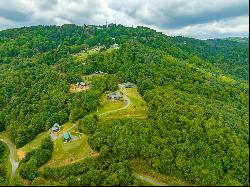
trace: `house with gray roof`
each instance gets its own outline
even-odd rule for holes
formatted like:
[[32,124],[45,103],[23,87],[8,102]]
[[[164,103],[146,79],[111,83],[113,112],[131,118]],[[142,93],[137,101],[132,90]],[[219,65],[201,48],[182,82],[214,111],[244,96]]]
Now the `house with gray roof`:
[[122,93],[118,91],[114,92],[113,92],[108,95],[108,99],[113,100],[120,100],[118,99],[122,98]]
[[60,127],[58,123],[55,123],[51,129],[53,132],[58,132],[60,129]]

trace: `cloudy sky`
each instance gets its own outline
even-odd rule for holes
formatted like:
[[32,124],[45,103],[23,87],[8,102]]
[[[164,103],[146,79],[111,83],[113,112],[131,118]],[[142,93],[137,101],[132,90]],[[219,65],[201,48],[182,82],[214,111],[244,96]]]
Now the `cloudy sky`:
[[169,35],[179,35],[203,39],[210,38],[218,38],[234,36],[249,36],[249,0],[0,0],[0,30],[18,27],[36,25],[60,25],[68,23],[72,23],[80,25],[87,24],[94,24],[101,25],[105,24],[106,20],[110,23],[114,22],[128,26],[132,26],[143,25],[157,30]]

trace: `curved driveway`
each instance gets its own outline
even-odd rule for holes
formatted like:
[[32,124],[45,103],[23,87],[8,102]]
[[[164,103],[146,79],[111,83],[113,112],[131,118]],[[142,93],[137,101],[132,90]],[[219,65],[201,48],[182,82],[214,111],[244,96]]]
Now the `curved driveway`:
[[99,114],[99,116],[100,116],[110,113],[115,112],[121,110],[123,110],[129,107],[131,102],[130,101],[130,100],[125,94],[124,97],[125,106],[121,108],[114,110],[109,111]]
[[11,175],[14,176],[17,168],[18,168],[19,162],[16,162],[14,158],[14,145],[12,143],[8,142],[4,141],[6,140],[0,139],[0,141],[4,142],[8,147],[10,151],[10,155],[9,156],[12,167],[12,170]]

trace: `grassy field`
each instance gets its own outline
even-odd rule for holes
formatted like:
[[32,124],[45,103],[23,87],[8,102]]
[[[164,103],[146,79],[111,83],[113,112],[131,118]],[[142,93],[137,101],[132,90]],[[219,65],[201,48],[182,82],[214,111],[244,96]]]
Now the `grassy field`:
[[[72,123],[66,123],[66,124],[62,126],[62,127],[57,135],[58,137],[54,142],[54,151],[53,151],[51,160],[41,167],[40,169],[42,169],[45,167],[56,167],[68,164],[70,164],[83,159],[90,156],[98,156],[98,153],[97,153],[91,149],[87,141],[88,140],[88,136],[84,134],[79,133],[77,130],[77,125],[72,128]],[[63,132],[65,132],[65,131],[69,132],[72,136],[78,137],[81,139],[73,140],[71,142],[65,143],[64,142],[62,136]],[[70,128],[71,128],[70,130],[66,130]]]
[[82,76],[83,79],[89,81],[90,82],[94,80],[100,78],[98,77],[102,77],[106,75],[104,74],[98,74],[92,73],[94,74],[86,75]]
[[88,50],[87,51],[78,53],[73,55],[73,57],[76,61],[80,63],[81,62],[85,61],[87,59],[88,55],[92,55],[96,53],[98,53],[98,51]]
[[[87,142],[88,136],[83,134],[79,140],[76,140],[66,143],[65,144],[61,136],[54,142],[54,149],[51,160],[41,167],[42,170],[45,167],[56,167],[68,164],[70,164],[83,159],[87,157],[92,156],[99,155],[91,149]],[[71,133],[69,134],[74,135],[76,135],[77,134]]]
[[[156,171],[145,161],[140,160],[136,159],[136,160],[131,161],[131,166],[133,170],[133,173],[136,174],[149,178],[153,180],[164,184],[167,186],[194,186],[194,184],[190,182],[184,180],[173,176],[168,176],[160,173]],[[142,181],[138,179],[141,183],[147,186],[153,184],[147,183],[149,182]]]
[[99,114],[114,110],[121,108],[124,106],[124,101],[121,99],[116,101],[112,101],[108,99],[107,100],[107,95],[109,94],[106,94],[102,96],[100,100],[101,100],[100,106],[97,113],[95,114],[99,115]]
[[[54,167],[63,166],[61,165],[69,164],[73,163],[79,160],[81,160],[89,156],[98,156],[99,154],[91,149],[87,141],[88,140],[88,136],[84,134],[80,134],[77,130],[77,124],[72,125],[74,124],[68,122],[61,126],[59,132],[55,133],[58,137],[54,142],[54,151],[53,151],[51,160],[41,167],[40,170],[47,166]],[[36,138],[24,146],[18,149],[15,148],[16,158],[20,160],[23,159],[27,152],[31,151],[33,149],[40,147],[43,139],[49,136],[50,132],[50,130],[47,131],[40,134],[36,136]],[[72,141],[68,143],[64,143],[62,136],[62,134],[66,131],[68,131],[71,135],[76,137],[80,137],[80,139],[77,139]],[[0,140],[1,138],[7,141],[10,141],[6,133],[2,132],[0,134]]]
[[40,147],[42,140],[49,136],[49,131],[45,132],[43,132],[37,135],[36,138],[24,146],[18,149],[17,152],[17,153],[19,160],[21,160],[25,157],[26,153],[32,151],[30,150],[35,149],[39,147]]
[[[112,112],[101,116],[100,117],[101,120],[109,120],[125,118],[146,118],[148,110],[146,102],[143,99],[139,93],[138,94],[137,88],[123,88],[119,90],[126,95],[127,95],[130,100],[130,106],[125,109],[117,111]],[[121,108],[125,105],[121,102],[120,104],[119,102],[121,101],[110,101],[106,99],[107,100],[102,100],[102,103],[106,104],[101,108],[99,110],[97,114],[100,114],[106,112],[111,111],[119,107]],[[122,107],[121,103],[122,104],[124,105]]]

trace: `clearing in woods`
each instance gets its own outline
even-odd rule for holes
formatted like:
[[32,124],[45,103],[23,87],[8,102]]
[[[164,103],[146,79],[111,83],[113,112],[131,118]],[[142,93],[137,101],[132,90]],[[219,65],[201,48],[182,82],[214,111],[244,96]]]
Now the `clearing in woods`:
[[120,90],[123,94],[125,99],[126,96],[129,100],[127,102],[122,99],[116,101],[112,101],[107,99],[107,94],[105,94],[101,100],[101,106],[96,113],[100,118],[102,120],[108,120],[126,118],[146,118],[147,116],[148,108],[145,101],[143,99],[136,88],[120,88]]
[[[41,169],[48,166],[50,167],[54,167],[61,166],[66,164],[70,164],[83,159],[90,156],[98,156],[99,154],[91,149],[87,141],[88,137],[87,135],[79,133],[77,130],[77,124],[73,124],[69,122],[61,126],[60,131],[56,133],[54,133],[57,138],[54,141],[54,149],[53,151],[51,160],[49,161],[40,168]],[[18,149],[17,153],[19,160],[23,159],[27,153],[28,152],[41,146],[41,143],[44,138],[48,137],[51,132],[50,128],[48,131],[41,133],[40,134],[36,136],[36,138],[24,146]],[[67,143],[64,143],[63,138],[62,136],[64,132],[68,132],[74,137],[72,141]]]
[[80,92],[85,91],[91,88],[91,86],[89,85],[87,85],[82,88],[77,87],[75,84],[71,84],[70,87],[70,92],[75,93],[76,93]]
[[30,150],[35,149],[39,147],[40,147],[41,143],[44,138],[48,137],[49,133],[49,131],[45,131],[47,132],[43,132],[37,135],[34,140],[33,140],[24,146],[18,149],[17,148],[17,153],[19,160],[21,160],[25,157],[26,153],[32,151]]
[[[74,163],[75,162],[85,159],[86,157],[97,156],[100,154],[98,153],[93,150],[92,150],[87,141],[88,140],[88,136],[77,131],[77,125],[73,126],[74,125],[70,123],[66,123],[63,130],[62,128],[57,135],[57,139],[54,142],[54,149],[53,151],[51,160],[50,160],[39,169],[43,169],[45,167],[56,167]],[[62,136],[65,131],[69,132],[72,137],[72,141],[70,142],[65,143]]]

